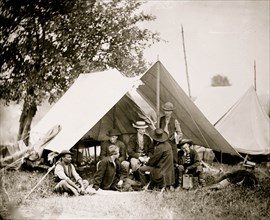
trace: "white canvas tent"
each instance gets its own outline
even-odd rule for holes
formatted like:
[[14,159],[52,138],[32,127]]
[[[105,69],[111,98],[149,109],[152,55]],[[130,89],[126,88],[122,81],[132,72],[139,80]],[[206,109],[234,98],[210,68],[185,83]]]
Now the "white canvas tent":
[[247,89],[244,89],[232,86],[222,86],[220,87],[208,87],[203,90],[199,95],[194,102],[196,105],[200,110],[207,118],[211,124],[215,125],[222,116],[225,115],[228,110],[243,96]]
[[[72,86],[50,110],[31,131],[30,136],[31,143],[35,143],[40,137],[55,125],[60,125],[62,128],[58,135],[47,144],[46,149],[59,152],[65,149],[71,149],[82,137],[89,136],[96,140],[104,140],[108,128],[117,127],[122,133],[126,134],[134,133],[135,129],[130,125],[137,120],[142,120],[141,116],[145,113],[129,97],[127,92],[131,89],[134,84],[134,80],[123,76],[116,70],[107,71],[88,74],[81,74]],[[144,85],[139,86],[137,90],[143,99],[152,107],[156,104],[156,75],[157,65],[160,65],[161,75],[161,83],[162,81],[160,96],[161,104],[171,100],[178,108],[175,112],[180,121],[185,137],[191,138],[197,144],[209,147],[219,152],[228,153],[234,155],[239,155],[207,120],[203,115],[174,80],[160,62],[156,62],[141,78]]]
[[252,155],[269,154],[270,152],[269,125],[270,127],[269,118],[262,108],[259,101],[256,93],[253,87],[251,87],[243,93],[236,93],[234,88],[230,87],[212,87],[207,89],[208,90],[200,95],[195,102],[195,103],[209,120],[214,124],[216,128],[223,136],[238,152]]
[[[84,136],[88,136],[97,140],[101,140],[106,137],[106,132],[111,128],[116,127],[123,133],[130,132],[130,130],[135,131],[130,122],[126,120],[124,126],[117,118],[121,117],[121,121],[128,117],[128,120],[137,120],[138,116],[136,112],[140,110],[138,106],[127,96],[123,96],[133,87],[134,79],[124,77],[121,73],[116,70],[110,70],[106,71],[86,74],[81,74],[74,83],[60,99],[38,123],[31,129],[30,138],[30,142],[34,143],[51,128],[56,125],[61,125],[61,130],[57,136],[44,148],[53,151],[60,152],[65,149],[70,149]],[[136,113],[129,113],[131,111]]]

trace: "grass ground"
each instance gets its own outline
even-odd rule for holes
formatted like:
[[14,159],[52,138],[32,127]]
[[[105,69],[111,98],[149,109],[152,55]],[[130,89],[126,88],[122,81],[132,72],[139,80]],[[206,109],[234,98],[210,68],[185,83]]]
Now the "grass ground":
[[[162,194],[155,192],[136,192],[88,195],[77,197],[65,197],[54,194],[52,190],[54,185],[53,175],[50,173],[33,192],[15,210],[13,205],[9,206],[3,195],[2,199],[1,214],[4,219],[10,219],[14,218],[23,219],[270,219],[270,184],[269,170],[267,170],[265,165],[260,165],[255,172],[259,180],[259,185],[252,189],[248,189],[237,186],[232,186],[219,191],[210,191],[206,189],[186,190],[182,190],[178,192],[166,192]],[[33,172],[21,171],[6,171],[3,176],[4,185],[12,204],[15,204],[28,194],[44,175],[47,172],[37,171]],[[90,181],[94,171],[94,167],[81,174]],[[216,164],[219,169],[220,165],[224,171],[230,171],[237,168],[232,166]],[[206,180],[208,185],[214,182],[214,177],[208,176]]]

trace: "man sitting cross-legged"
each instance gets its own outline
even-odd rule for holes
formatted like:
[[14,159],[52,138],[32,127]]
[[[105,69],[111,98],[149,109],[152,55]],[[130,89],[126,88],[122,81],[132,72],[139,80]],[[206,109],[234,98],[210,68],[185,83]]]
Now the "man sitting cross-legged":
[[86,180],[82,180],[82,179],[75,169],[74,165],[71,163],[72,159],[72,154],[71,152],[67,150],[63,150],[59,155],[60,159],[61,158],[59,162],[57,162],[54,172],[55,176],[55,180],[59,183],[54,187],[54,191],[63,194],[75,195],[76,196],[83,195],[88,192],[87,191],[87,187],[89,186],[89,182]]

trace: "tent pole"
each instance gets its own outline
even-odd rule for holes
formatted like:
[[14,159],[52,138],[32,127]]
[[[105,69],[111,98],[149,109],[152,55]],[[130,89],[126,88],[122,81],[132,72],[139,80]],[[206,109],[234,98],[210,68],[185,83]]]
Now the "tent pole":
[[[78,158],[79,150],[79,142],[77,145],[77,149],[76,162],[77,166],[79,166]],[[84,147],[85,147],[85,146],[84,145]]]
[[254,60],[254,88],[256,92],[256,60]]
[[114,126],[116,125],[115,121],[116,121],[115,117],[115,113],[116,109],[115,111],[115,106],[114,104],[113,111],[113,128],[117,128]]
[[95,163],[97,163],[97,148],[96,150],[97,147],[95,143],[94,147],[94,151]]
[[183,44],[184,57],[185,61],[186,73],[188,88],[188,93],[190,98],[192,98],[190,86],[188,71],[187,61],[186,54],[185,46],[184,37],[184,33],[182,24],[181,25],[182,40]]
[[[156,101],[157,107],[156,105],[157,111],[157,128],[161,127],[160,126],[160,63],[158,63],[157,68],[157,88]],[[159,55],[157,58],[157,62],[159,62]]]
[[223,163],[222,156],[222,151],[221,154],[221,163]]

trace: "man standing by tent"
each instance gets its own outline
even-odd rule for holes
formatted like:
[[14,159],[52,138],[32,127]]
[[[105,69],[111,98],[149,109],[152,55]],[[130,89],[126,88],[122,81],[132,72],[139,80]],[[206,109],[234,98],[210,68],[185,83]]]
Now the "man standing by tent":
[[56,192],[63,193],[67,193],[71,195],[79,196],[80,194],[83,195],[86,193],[86,189],[89,185],[89,182],[86,180],[82,180],[82,179],[75,169],[74,165],[71,163],[72,159],[72,154],[71,152],[67,150],[63,150],[59,155],[61,159],[57,164],[54,171],[56,179],[56,181],[59,181],[55,187],[54,190]]
[[133,174],[135,174],[140,166],[145,162],[147,157],[151,157],[152,156],[154,152],[154,148],[153,143],[150,137],[145,133],[148,126],[144,121],[138,121],[134,124],[133,122],[132,126],[137,129],[137,133],[135,135],[131,136],[128,143],[128,147],[127,149],[130,160],[131,167]]
[[182,140],[183,136],[179,121],[173,116],[173,112],[175,109],[174,105],[170,102],[166,102],[162,107],[164,114],[165,115],[160,118],[160,128],[161,128],[167,133],[169,138],[168,140],[172,148],[174,161],[175,169],[175,183],[174,188],[178,187],[178,183],[179,175],[178,169],[176,169],[176,165],[178,161],[177,147],[176,143],[177,144]]
[[109,153],[109,146],[114,145],[118,146],[119,148],[119,159],[118,159],[120,162],[125,168],[128,173],[129,173],[129,168],[130,164],[129,163],[126,159],[127,159],[127,152],[125,144],[122,141],[118,140],[118,138],[121,133],[116,129],[112,129],[108,131],[109,140],[103,141],[101,144],[100,160],[108,156],[110,156]]
[[165,115],[160,118],[160,128],[162,128],[168,135],[168,140],[172,147],[173,152],[174,156],[174,161],[176,164],[177,160],[177,148],[176,144],[183,138],[183,133],[182,133],[179,121],[172,115],[175,108],[173,104],[170,102],[166,102],[162,107],[164,114]]

